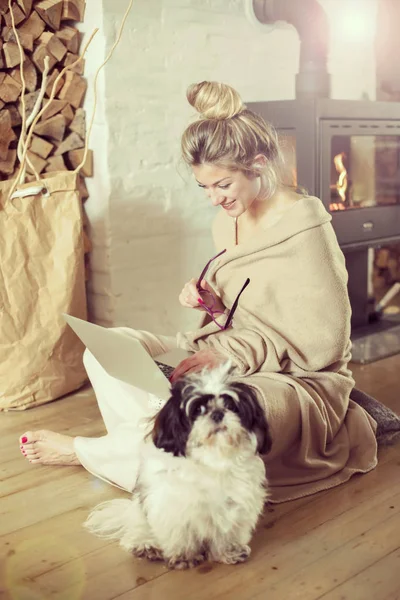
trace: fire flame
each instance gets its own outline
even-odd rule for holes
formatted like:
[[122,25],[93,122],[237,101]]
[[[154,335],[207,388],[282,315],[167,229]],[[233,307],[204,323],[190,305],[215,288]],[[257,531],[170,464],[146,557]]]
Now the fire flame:
[[343,161],[346,156],[345,152],[342,152],[334,157],[334,163],[336,170],[339,175],[338,179],[335,186],[339,196],[344,204],[346,201],[346,193],[348,185],[347,171],[343,163]]

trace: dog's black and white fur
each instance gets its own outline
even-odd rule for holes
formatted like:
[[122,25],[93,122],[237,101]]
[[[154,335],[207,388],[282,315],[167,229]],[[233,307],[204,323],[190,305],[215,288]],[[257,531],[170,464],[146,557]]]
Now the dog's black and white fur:
[[131,499],[120,499],[103,503],[94,509],[85,524],[90,531],[103,537],[119,539],[120,545],[134,554],[156,560],[164,560],[170,568],[186,568],[207,560],[233,564],[245,561],[250,554],[249,542],[267,496],[267,490],[264,464],[260,455],[268,452],[271,445],[268,425],[263,411],[253,390],[243,383],[229,382],[229,364],[218,369],[186,377],[173,385],[171,397],[155,417],[153,430],[146,444],[137,485]]

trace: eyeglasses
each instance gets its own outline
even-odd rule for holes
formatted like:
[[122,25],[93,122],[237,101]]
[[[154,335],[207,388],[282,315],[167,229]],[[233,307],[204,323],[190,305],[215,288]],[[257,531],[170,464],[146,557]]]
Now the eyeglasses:
[[[219,310],[215,310],[214,307],[216,303],[215,299],[212,293],[202,288],[201,283],[205,276],[211,263],[220,256],[226,252],[226,248],[215,256],[209,260],[201,273],[196,285],[197,290],[202,297],[203,301],[201,305],[206,311],[217,326],[222,330],[226,330],[231,325],[233,317],[238,305],[239,299],[241,295],[250,282],[250,278],[247,278],[236,298],[230,310],[224,326],[217,322],[215,314],[216,315],[224,314],[224,312]],[[205,298],[207,299],[207,304],[204,299]]]

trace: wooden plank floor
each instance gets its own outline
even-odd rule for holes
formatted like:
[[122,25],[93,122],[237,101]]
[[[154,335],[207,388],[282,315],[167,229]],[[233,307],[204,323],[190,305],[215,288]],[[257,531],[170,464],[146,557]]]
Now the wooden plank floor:
[[[114,543],[97,539],[83,529],[82,524],[90,508],[98,502],[125,494],[96,479],[79,467],[33,467],[19,454],[18,435],[26,429],[48,428],[74,435],[102,435],[103,427],[92,390],[88,387],[74,395],[24,413],[0,413],[0,597],[5,600],[109,600],[116,598],[123,600],[246,600],[250,599],[285,600],[400,600],[400,445],[381,451],[379,466],[369,474],[355,477],[347,484],[314,496],[267,509],[252,542],[253,553],[248,563],[239,566],[203,565],[189,572],[169,572],[162,565],[133,559]],[[353,367],[358,387],[375,395],[393,409],[400,412],[399,383],[400,359],[400,355],[363,367]]]

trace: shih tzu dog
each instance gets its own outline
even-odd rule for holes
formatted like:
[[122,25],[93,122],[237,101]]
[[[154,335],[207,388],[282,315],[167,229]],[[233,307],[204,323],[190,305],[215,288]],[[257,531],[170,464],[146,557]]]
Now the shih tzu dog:
[[170,398],[154,419],[153,428],[143,446],[141,465],[137,483],[131,499],[117,499],[98,505],[86,520],[85,527],[93,533],[109,539],[118,539],[121,546],[136,556],[165,561],[169,568],[189,568],[207,560],[233,564],[245,561],[250,555],[249,542],[267,497],[265,469],[261,456],[269,451],[271,444],[266,418],[253,389],[242,383],[229,381],[229,363],[220,368],[185,377],[173,385]]

